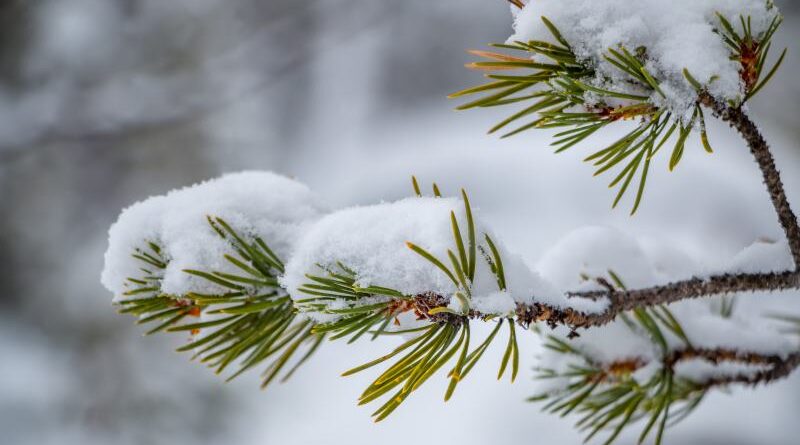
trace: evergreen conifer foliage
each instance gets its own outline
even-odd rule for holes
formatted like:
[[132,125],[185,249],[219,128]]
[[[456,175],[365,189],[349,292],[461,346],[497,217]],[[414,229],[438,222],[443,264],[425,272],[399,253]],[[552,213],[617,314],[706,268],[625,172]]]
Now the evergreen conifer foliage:
[[[791,261],[783,271],[761,272],[731,271],[648,287],[627,287],[625,270],[608,270],[600,276],[585,276],[579,289],[561,289],[511,251],[473,208],[466,190],[448,198],[434,182],[428,194],[412,177],[413,196],[399,201],[330,211],[301,183],[272,173],[248,172],[230,175],[138,203],[125,210],[111,229],[103,280],[120,311],[150,326],[147,333],[173,332],[190,338],[181,350],[230,379],[255,368],[263,372],[263,387],[292,375],[328,341],[379,341],[388,336],[402,337],[403,343],[383,355],[344,372],[344,376],[373,371],[377,375],[357,400],[360,405],[375,404],[374,420],[385,420],[430,378],[447,378],[446,402],[479,362],[496,362],[498,379],[518,380],[521,335],[539,335],[545,347],[533,377],[544,386],[531,398],[549,413],[574,416],[589,440],[601,435],[611,444],[624,429],[638,424],[640,441],[661,442],[667,428],[692,413],[709,391],[735,384],[764,384],[791,374],[800,363],[796,316],[779,315],[791,332],[736,313],[736,293],[800,289],[800,230],[766,141],[743,108],[772,79],[786,56],[785,50],[772,60],[771,44],[782,18],[770,1],[747,0],[737,7],[722,0],[697,5],[681,0],[670,6],[687,8],[700,30],[684,37],[692,44],[709,46],[702,60],[675,60],[674,45],[662,44],[662,30],[676,26],[656,0],[643,0],[641,6],[615,0],[600,5],[588,0],[510,1],[516,11],[516,35],[492,51],[473,51],[481,60],[467,66],[484,72],[489,82],[451,95],[472,100],[458,108],[520,107],[490,130],[510,136],[532,129],[555,129],[555,151],[569,150],[610,125],[628,121],[633,129],[614,143],[587,156],[598,174],[614,171],[615,207],[632,186],[634,213],[642,203],[649,169],[661,151],[668,152],[668,169],[678,166],[693,134],[712,153],[705,126],[714,117],[730,124],[741,136],[753,154],[784,232]],[[655,31],[650,34],[631,29],[616,36],[596,34],[591,21],[576,23],[574,18],[593,10],[601,17],[616,17],[625,6]],[[486,352],[492,343],[502,344],[502,354],[494,358]],[[485,336],[470,328],[481,322],[490,325]],[[723,53],[723,60],[704,57]]]
[[[570,149],[609,125],[623,121],[636,121],[639,125],[613,144],[596,150],[584,159],[595,167],[595,175],[616,171],[609,187],[619,189],[613,204],[617,205],[631,185],[637,181],[632,213],[636,212],[641,202],[651,162],[665,146],[670,149],[668,165],[670,170],[676,169],[683,156],[688,138],[696,129],[706,152],[714,153],[706,132],[705,115],[699,96],[720,79],[716,75],[698,80],[685,66],[681,71],[686,84],[692,87],[694,98],[678,97],[686,92],[664,91],[661,85],[671,73],[656,73],[647,46],[628,47],[622,43],[595,53],[576,55],[574,47],[583,43],[566,40],[558,24],[541,15],[541,26],[550,34],[541,40],[513,40],[516,35],[506,43],[491,45],[503,52],[474,50],[469,52],[483,59],[466,66],[471,69],[486,72],[487,83],[452,94],[451,98],[482,96],[457,107],[462,110],[522,104],[522,108],[490,129],[490,133],[505,131],[502,137],[509,137],[531,129],[557,129],[552,145],[557,153]],[[759,21],[770,20],[754,31],[752,16],[727,17],[718,11],[714,12],[713,31],[727,47],[732,61],[738,65],[742,89],[723,99],[732,107],[739,108],[758,93],[777,71],[785,58],[785,49],[770,66],[769,59],[772,39],[783,19],[769,2],[763,8],[766,13]],[[565,8],[580,2],[564,2]],[[604,71],[596,69],[601,64],[608,65]],[[535,9],[538,4],[534,0],[529,8]],[[523,9],[520,2],[511,2]]]

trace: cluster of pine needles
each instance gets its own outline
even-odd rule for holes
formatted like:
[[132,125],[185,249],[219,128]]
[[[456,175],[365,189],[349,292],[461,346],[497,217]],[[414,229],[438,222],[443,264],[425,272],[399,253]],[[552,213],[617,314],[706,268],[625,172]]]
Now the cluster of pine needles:
[[[508,52],[470,51],[484,60],[468,64],[468,68],[485,72],[490,82],[449,95],[454,98],[478,95],[482,97],[458,106],[459,110],[519,105],[519,110],[490,129],[491,134],[515,126],[502,135],[508,137],[532,129],[550,129],[556,131],[552,145],[558,154],[582,142],[603,128],[621,121],[635,121],[637,126],[612,144],[595,151],[584,159],[595,167],[595,176],[611,171],[616,172],[608,187],[618,189],[612,205],[616,207],[632,186],[636,190],[631,212],[635,213],[641,204],[652,160],[672,139],[669,169],[674,170],[683,158],[689,136],[695,130],[699,130],[701,143],[707,152],[713,152],[707,135],[705,118],[699,97],[715,79],[696,80],[688,70],[684,70],[685,79],[699,94],[691,116],[677,115],[672,111],[656,105],[655,97],[666,98],[657,77],[646,68],[648,56],[645,46],[632,49],[621,46],[607,50],[603,60],[619,70],[622,80],[607,79],[610,87],[597,87],[592,82],[596,72],[591,61],[580,59],[554,23],[542,16],[541,20],[552,36],[552,41],[522,41],[491,45]],[[746,91],[741,100],[733,102],[729,106],[739,107],[756,95],[776,73],[786,54],[785,50],[769,70],[765,69],[771,46],[771,40],[783,20],[777,15],[764,32],[754,36],[750,18],[741,17],[738,29],[718,13],[717,33],[730,49],[732,59],[741,65],[740,75]],[[620,102],[626,105],[610,106]]]

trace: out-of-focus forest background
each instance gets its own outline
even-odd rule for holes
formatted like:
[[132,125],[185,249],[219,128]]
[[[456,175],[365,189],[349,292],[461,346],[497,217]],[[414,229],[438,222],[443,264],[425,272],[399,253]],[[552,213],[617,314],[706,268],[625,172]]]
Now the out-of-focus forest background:
[[[448,405],[441,403],[442,389],[432,384],[384,424],[373,425],[367,409],[355,408],[355,399],[369,376],[341,379],[338,372],[386,350],[386,345],[329,346],[289,383],[260,392],[253,376],[226,385],[204,368],[173,352],[181,338],[143,337],[130,319],[116,315],[98,279],[108,228],[122,208],[137,200],[229,171],[264,168],[296,177],[314,187],[333,207],[399,198],[409,193],[409,174],[441,181],[445,189],[468,186],[474,201],[510,246],[534,263],[558,238],[583,225],[608,225],[643,239],[656,240],[684,253],[697,272],[713,267],[759,238],[781,236],[745,146],[721,124],[710,128],[718,152],[708,157],[695,142],[684,164],[671,175],[662,159],[638,216],[610,210],[611,192],[581,162],[581,150],[555,157],[547,146],[547,135],[531,133],[503,142],[484,133],[501,116],[492,112],[455,113],[446,94],[481,80],[461,66],[470,59],[464,50],[503,40],[510,34],[510,13],[502,0],[308,0],[2,0],[0,14],[0,444],[335,444],[519,441],[561,444],[580,443],[570,421],[549,417],[523,401],[530,391],[535,342],[523,351],[525,367],[516,385],[494,382],[493,369],[480,371]],[[688,421],[672,429],[667,444],[794,444],[800,435],[800,376],[767,387],[714,394]],[[770,138],[796,208],[800,206],[800,119],[800,3],[790,0],[775,1],[788,16],[775,44],[791,48],[784,68],[750,108]]]

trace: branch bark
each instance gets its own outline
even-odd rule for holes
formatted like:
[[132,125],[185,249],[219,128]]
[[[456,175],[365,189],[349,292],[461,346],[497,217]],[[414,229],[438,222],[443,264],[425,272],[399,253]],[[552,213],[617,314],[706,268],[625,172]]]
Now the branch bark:
[[717,100],[707,93],[702,93],[699,98],[700,103],[712,110],[715,116],[728,123],[732,128],[736,129],[747,143],[762,173],[764,182],[766,186],[780,223],[786,235],[795,265],[795,271],[800,270],[800,229],[796,215],[792,210],[786,196],[780,174],[776,167],[774,159],[767,143],[755,124],[749,118],[741,107],[734,108],[726,105]]
[[556,308],[540,304],[518,306],[517,311],[518,321],[526,326],[538,321],[546,322],[551,325],[566,325],[574,328],[587,328],[606,324],[614,320],[619,313],[638,308],[649,307],[677,302],[682,300],[744,292],[771,291],[787,290],[799,287],[797,271],[790,271],[781,273],[743,274],[727,274],[702,278],[696,278],[648,288],[628,290],[612,290],[577,292],[569,294],[572,298],[586,298],[597,300],[606,298],[610,300],[609,308],[601,313],[582,313],[569,308],[565,309]]
[[[698,390],[706,390],[716,386],[723,386],[735,383],[749,385],[765,384],[788,376],[800,363],[800,351],[782,355],[747,352],[724,348],[700,348],[689,347],[682,349],[673,350],[659,360],[661,366],[674,374],[678,365],[683,362],[694,360],[700,360],[717,365],[725,363],[735,363],[760,367],[756,372],[723,375],[696,382]],[[604,375],[600,376],[599,381],[616,378],[620,374],[627,375],[648,365],[648,362],[637,359],[627,359],[609,363],[593,363],[594,367],[604,370]]]
[[675,282],[666,285],[634,290],[616,290],[612,288],[602,291],[578,292],[569,294],[573,298],[609,299],[609,308],[603,313],[593,314],[582,313],[571,309],[556,308],[541,304],[519,305],[517,309],[518,322],[526,326],[535,322],[545,322],[551,325],[566,325],[576,329],[602,325],[614,320],[619,313],[637,308],[673,303],[681,300],[743,292],[790,290],[800,288],[800,227],[796,216],[792,210],[785,193],[780,175],[766,141],[756,126],[740,107],[731,107],[718,101],[705,92],[699,96],[699,102],[713,111],[714,115],[724,121],[737,130],[746,142],[762,173],[769,195],[787,239],[794,263],[794,269],[781,273],[741,274],[727,274]]
[[[607,311],[597,314],[585,314],[569,308],[565,309],[550,307],[542,304],[518,305],[516,313],[517,321],[524,326],[537,322],[545,322],[551,326],[566,325],[574,329],[598,326],[611,322],[622,312],[638,308],[666,304],[688,299],[745,292],[790,290],[800,288],[800,227],[786,195],[780,175],[766,141],[756,126],[740,107],[731,107],[720,102],[707,93],[701,93],[699,103],[711,109],[714,115],[727,123],[738,132],[746,142],[758,165],[775,211],[788,241],[794,264],[794,269],[780,273],[742,274],[727,274],[675,282],[666,285],[634,290],[616,290],[610,286],[605,291],[578,292],[569,294],[573,298],[608,299],[610,303]],[[681,351],[675,351],[665,358],[665,366],[672,367],[682,360],[697,358],[717,363],[732,362],[768,365],[767,369],[753,374],[716,378],[704,383],[706,387],[737,383],[752,384],[765,383],[788,376],[800,365],[800,351],[784,356],[777,356],[720,349],[692,349]]]
[[[526,328],[535,323],[542,322],[554,327],[561,325],[571,328],[574,336],[578,328],[590,328],[610,323],[622,312],[697,298],[747,292],[791,290],[800,288],[800,229],[797,218],[790,206],[778,171],[768,145],[756,126],[740,107],[734,108],[721,103],[704,92],[698,102],[711,109],[715,115],[735,128],[747,143],[761,171],[770,197],[788,242],[794,262],[792,270],[776,273],[749,273],[716,275],[704,278],[695,278],[642,289],[620,290],[605,283],[606,290],[575,292],[568,294],[573,298],[585,298],[594,300],[607,299],[610,306],[602,313],[584,313],[571,308],[562,308],[540,303],[518,304],[515,313],[516,322]],[[768,369],[754,374],[721,378],[707,382],[708,386],[736,383],[753,384],[770,381],[787,376],[800,365],[800,351],[782,357],[719,349],[692,349],[674,352],[665,359],[665,365],[672,367],[680,361],[692,358],[702,358],[716,363],[726,361],[768,365]],[[409,308],[414,309],[420,318],[441,323],[462,323],[469,319],[479,319],[489,317],[477,311],[464,315],[442,312],[432,316],[427,314],[431,307],[447,307],[448,299],[438,295],[425,294],[418,295]]]
[[739,351],[727,349],[690,349],[672,351],[664,360],[664,366],[672,370],[681,361],[700,359],[716,364],[727,362],[766,366],[766,369],[750,374],[743,374],[712,378],[703,383],[703,387],[707,388],[735,383],[754,385],[761,383],[766,383],[786,377],[794,371],[800,364],[800,352],[795,352],[784,356],[753,353],[743,353]]

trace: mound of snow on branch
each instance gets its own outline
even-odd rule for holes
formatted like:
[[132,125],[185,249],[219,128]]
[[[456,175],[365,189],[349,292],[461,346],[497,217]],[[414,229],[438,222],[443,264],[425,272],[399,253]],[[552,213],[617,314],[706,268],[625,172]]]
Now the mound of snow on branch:
[[[614,271],[629,288],[647,287],[662,281],[672,281],[686,278],[681,263],[688,260],[683,254],[644,243],[632,236],[609,227],[584,227],[567,234],[542,256],[536,269],[565,291],[585,288],[595,277],[609,278],[609,271]],[[784,357],[797,349],[797,340],[781,332],[779,325],[767,322],[748,308],[740,308],[727,316],[720,311],[720,297],[684,301],[669,305],[669,309],[679,323],[692,348],[732,350]],[[585,366],[584,360],[601,365],[632,361],[648,364],[633,377],[645,379],[660,367],[658,358],[664,353],[644,329],[629,326],[619,317],[615,322],[583,332],[575,339],[568,339],[569,330],[562,327],[548,334],[556,336],[580,352],[580,356],[544,350],[539,363],[542,368],[565,372],[572,366]],[[743,272],[782,271],[791,268],[792,262],[785,242],[758,241],[733,258],[720,272]],[[676,375],[698,382],[713,378],[736,375],[747,376],[764,368],[739,363],[723,362],[718,365],[700,359],[680,363],[675,369]],[[539,385],[539,394],[559,391],[571,382],[569,377],[542,381]],[[669,352],[686,348],[686,342],[664,326],[662,331]]]
[[[452,280],[440,269],[407,246],[407,242],[411,242],[427,251],[449,267],[448,250],[457,252],[450,215],[453,211],[459,223],[461,234],[466,237],[467,227],[463,200],[453,198],[425,198],[415,197],[395,202],[343,209],[321,218],[301,239],[287,266],[282,282],[296,300],[308,298],[298,289],[308,281],[306,274],[324,276],[326,270],[335,269],[340,264],[355,272],[357,283],[360,287],[376,286],[389,288],[410,296],[431,292],[451,298],[458,289]],[[489,313],[503,315],[513,312],[516,302],[540,301],[564,307],[571,303],[525,264],[521,258],[510,252],[498,243],[505,271],[507,291],[501,292],[488,264],[478,251],[476,261],[476,276],[470,287],[473,308]],[[476,242],[489,252],[483,240],[487,229],[476,216]],[[603,310],[605,302],[582,302],[585,310]]]
[[515,16],[514,33],[508,41],[553,41],[553,36],[540,19],[547,17],[560,31],[578,57],[589,62],[596,69],[595,86],[618,90],[625,78],[621,71],[605,59],[609,49],[623,46],[632,53],[641,48],[646,50],[647,68],[660,83],[666,98],[655,95],[650,99],[656,104],[671,110],[679,116],[689,116],[696,100],[696,93],[683,76],[684,67],[701,83],[708,84],[709,92],[720,100],[740,99],[743,91],[738,62],[731,60],[730,51],[715,30],[720,24],[717,12],[727,19],[738,29],[741,16],[750,18],[753,35],[757,36],[764,31],[779,12],[770,2],[763,0],[636,0],[530,0],[522,10],[512,7]]
[[271,173],[251,171],[227,175],[139,202],[125,209],[109,232],[109,246],[105,256],[105,265],[101,278],[103,285],[115,294],[115,300],[124,299],[126,278],[140,276],[142,263],[131,256],[136,248],[145,248],[148,241],[160,246],[168,261],[164,274],[161,291],[168,294],[181,295],[188,292],[217,293],[223,291],[216,285],[182,271],[186,269],[240,273],[223,255],[235,253],[227,242],[214,231],[207,221],[208,216],[220,217],[242,234],[261,237],[285,262],[292,246],[311,222],[320,216],[322,207],[307,186],[291,179]]

